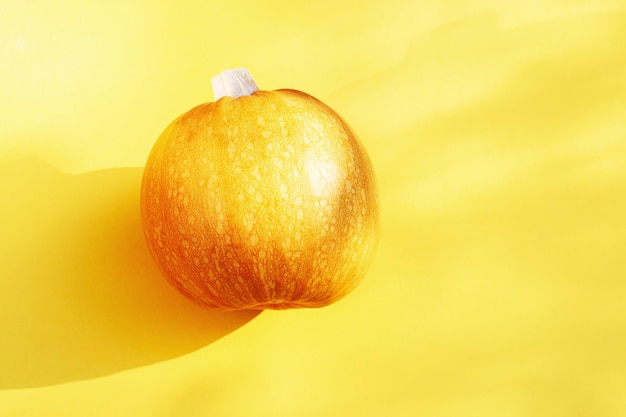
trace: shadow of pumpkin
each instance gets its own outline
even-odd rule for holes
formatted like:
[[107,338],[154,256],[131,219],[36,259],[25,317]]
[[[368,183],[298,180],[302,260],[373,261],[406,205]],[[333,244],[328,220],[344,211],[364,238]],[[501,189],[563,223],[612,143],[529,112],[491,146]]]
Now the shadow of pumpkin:
[[35,387],[93,378],[178,357],[210,344],[253,319],[259,313],[252,311],[228,312],[206,310],[185,299],[161,276],[145,245],[139,217],[139,193],[142,168],[116,168],[75,175],[64,174],[38,160],[24,160],[0,166],[0,228],[3,236],[0,240],[0,292],[2,341],[0,345],[0,389]]

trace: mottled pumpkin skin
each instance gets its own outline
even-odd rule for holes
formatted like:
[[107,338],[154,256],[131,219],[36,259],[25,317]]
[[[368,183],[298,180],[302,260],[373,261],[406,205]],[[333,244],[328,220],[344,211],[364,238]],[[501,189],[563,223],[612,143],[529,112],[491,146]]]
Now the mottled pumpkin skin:
[[347,124],[331,109],[311,96],[295,90],[256,91],[240,98],[224,97],[215,102],[197,106],[171,123],[157,140],[146,164],[141,188],[141,214],[145,236],[152,255],[169,281],[185,295],[205,307],[221,309],[277,309],[325,306],[345,296],[358,285],[372,260],[378,240],[379,204],[373,168],[365,150]]

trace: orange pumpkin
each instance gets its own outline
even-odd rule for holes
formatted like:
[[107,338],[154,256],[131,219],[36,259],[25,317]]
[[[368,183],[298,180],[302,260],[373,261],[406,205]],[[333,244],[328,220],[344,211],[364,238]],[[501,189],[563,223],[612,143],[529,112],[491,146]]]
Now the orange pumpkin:
[[308,94],[293,90],[259,91],[246,70],[231,70],[213,79],[216,101],[197,106],[173,121],[158,138],[146,163],[141,190],[141,215],[147,244],[160,269],[173,285],[189,298],[206,307],[222,309],[277,309],[325,306],[347,295],[359,283],[372,259],[378,239],[379,208],[374,173],[366,151],[346,122],[330,108]]

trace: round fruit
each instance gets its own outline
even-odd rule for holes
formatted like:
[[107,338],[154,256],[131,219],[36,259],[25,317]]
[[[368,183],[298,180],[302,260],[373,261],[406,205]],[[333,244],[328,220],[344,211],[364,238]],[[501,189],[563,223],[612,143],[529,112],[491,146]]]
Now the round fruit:
[[173,121],[158,138],[146,163],[141,190],[141,215],[147,244],[161,270],[173,285],[189,298],[206,307],[224,309],[277,309],[325,306],[347,295],[361,280],[372,259],[378,239],[379,208],[378,197],[372,165],[364,148],[344,120],[331,109],[313,97],[295,90],[259,91],[246,70],[225,71],[213,80],[217,101],[197,106]]

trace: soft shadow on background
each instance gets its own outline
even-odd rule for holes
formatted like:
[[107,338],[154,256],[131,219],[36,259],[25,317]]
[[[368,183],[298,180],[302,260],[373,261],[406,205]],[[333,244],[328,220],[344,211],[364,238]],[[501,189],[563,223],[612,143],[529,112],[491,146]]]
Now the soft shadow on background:
[[117,168],[76,175],[65,174],[38,160],[30,159],[0,165],[0,229],[3,236],[0,240],[0,304],[2,308],[0,316],[0,389],[35,387],[97,377],[177,357],[206,346],[243,325],[256,316],[258,311],[226,312],[205,310],[184,298],[166,282],[155,266],[144,243],[139,214],[139,192],[142,168]]

